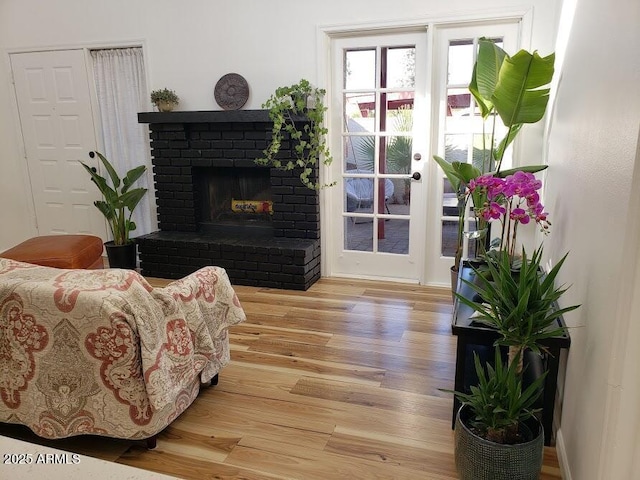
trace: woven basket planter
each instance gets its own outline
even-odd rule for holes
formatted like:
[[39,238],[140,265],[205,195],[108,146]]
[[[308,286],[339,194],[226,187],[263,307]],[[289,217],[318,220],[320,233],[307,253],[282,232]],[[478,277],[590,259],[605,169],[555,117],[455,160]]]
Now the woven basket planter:
[[529,442],[512,445],[494,443],[476,435],[463,423],[470,415],[469,408],[463,405],[456,416],[454,441],[455,445],[455,461],[457,470],[461,480],[537,480],[543,465],[544,438],[542,425],[535,419],[527,425],[522,426],[532,438]]

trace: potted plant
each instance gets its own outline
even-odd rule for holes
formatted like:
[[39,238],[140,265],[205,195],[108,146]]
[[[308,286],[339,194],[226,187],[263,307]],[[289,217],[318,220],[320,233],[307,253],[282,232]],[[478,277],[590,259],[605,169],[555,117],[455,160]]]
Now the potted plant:
[[518,357],[511,362],[504,362],[499,348],[496,346],[494,364],[483,367],[477,355],[473,355],[478,384],[470,387],[470,393],[447,391],[455,394],[463,403],[457,414],[454,429],[455,465],[461,480],[510,480],[514,479],[531,480],[538,479],[543,462],[544,440],[543,427],[536,415],[537,411],[533,406],[540,395],[545,375],[539,377],[525,388],[521,376],[517,371]]
[[80,162],[91,177],[92,182],[97,186],[103,196],[103,200],[98,200],[93,203],[107,220],[113,239],[105,243],[110,268],[136,268],[136,244],[130,237],[130,232],[136,229],[136,224],[131,219],[134,210],[148,190],[142,187],[132,188],[133,184],[146,172],[146,166],[142,165],[129,170],[125,176],[121,179],[110,162],[99,152],[90,151],[89,156],[94,159],[97,154],[107,172],[112,185],[92,167]]
[[[545,368],[531,368],[534,363],[543,364],[540,354],[545,351],[544,340],[566,333],[566,328],[559,318],[579,305],[559,308],[557,302],[568,288],[557,286],[555,281],[568,255],[563,256],[547,274],[542,269],[542,245],[529,258],[523,247],[521,257],[515,260],[507,249],[493,250],[485,255],[486,263],[482,268],[470,265],[475,275],[469,280],[461,279],[477,295],[473,298],[456,293],[457,300],[475,311],[473,320],[496,330],[499,336],[494,345],[496,352],[495,367],[483,367],[478,356],[474,353],[478,383],[470,388],[470,392],[456,392],[456,397],[466,404],[460,410],[456,419],[456,463],[461,457],[459,468],[475,472],[460,478],[528,478],[537,479],[539,470],[532,469],[527,475],[515,471],[509,465],[529,464],[532,453],[525,444],[517,443],[517,448],[492,450],[492,460],[480,455],[489,448],[487,442],[496,442],[502,433],[491,432],[496,425],[512,425],[513,432],[519,412],[529,416],[530,410],[540,394],[546,372],[535,378],[535,374],[527,375],[534,378],[529,384],[523,379],[528,367],[534,372]],[[471,433],[483,432],[481,446],[466,437]],[[507,367],[504,367],[499,351],[504,348],[507,352]],[[529,366],[523,361],[527,351]],[[504,431],[504,442],[511,434]],[[535,432],[539,428],[534,421],[532,427]],[[521,423],[526,418],[519,418],[517,424]]]
[[[324,106],[323,99],[326,90],[313,87],[306,79],[302,79],[296,84],[278,88],[261,107],[269,110],[269,117],[273,123],[271,140],[269,145],[263,152],[263,157],[256,159],[256,164],[265,165],[285,170],[301,169],[300,178],[301,182],[310,189],[318,189],[321,185],[310,178],[319,162],[320,157],[323,157],[323,164],[328,165],[333,161],[326,142],[326,135],[328,131],[324,126],[324,112],[328,109]],[[294,148],[295,158],[283,158],[280,153],[283,142],[287,139],[291,139],[295,144]]]
[[151,101],[157,107],[160,112],[169,112],[173,110],[177,106],[179,102],[179,98],[175,91],[166,88],[162,88],[164,89],[153,90],[150,95]]
[[[537,52],[530,53],[522,49],[512,57],[490,40],[482,38],[479,42],[478,56],[474,67],[469,89],[480,110],[483,121],[483,143],[485,139],[486,124],[490,122],[489,144],[474,150],[474,164],[459,162],[449,162],[441,157],[434,155],[434,159],[443,170],[458,198],[458,235],[452,275],[457,275],[462,257],[467,206],[470,199],[472,209],[480,208],[488,201],[480,189],[469,197],[464,194],[471,180],[492,172],[495,177],[504,178],[518,171],[534,173],[546,169],[545,165],[526,166],[505,171],[501,168],[506,150],[516,137],[524,124],[538,122],[544,116],[549,98],[549,88],[545,87],[550,83],[553,76],[555,55],[540,57]],[[479,239],[477,253],[482,255],[488,247],[488,224],[487,219],[476,213],[477,229],[468,235]],[[497,115],[507,129],[506,135],[500,141],[495,137]]]
[[[474,320],[497,330],[501,338],[495,344],[509,347],[509,360],[519,357],[521,363],[527,348],[538,354],[545,348],[539,344],[542,340],[566,333],[566,327],[562,327],[557,321],[564,314],[578,308],[579,305],[557,308],[557,302],[567,289],[563,286],[556,286],[555,280],[568,255],[564,255],[548,273],[544,273],[541,265],[543,249],[540,245],[529,259],[524,248],[516,266],[508,250],[498,250],[486,256],[487,262],[483,269],[471,266],[475,274],[475,281],[461,280],[477,293],[477,301],[456,293],[457,300],[473,309],[476,313]],[[522,362],[518,367],[518,373],[522,372]]]

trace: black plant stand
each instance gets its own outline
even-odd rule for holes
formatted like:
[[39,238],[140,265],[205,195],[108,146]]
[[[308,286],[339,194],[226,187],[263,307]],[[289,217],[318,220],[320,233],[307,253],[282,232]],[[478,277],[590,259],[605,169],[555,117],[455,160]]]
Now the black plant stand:
[[[498,338],[497,332],[490,328],[473,324],[471,317],[474,310],[456,300],[454,304],[454,309],[452,323],[452,333],[457,336],[457,349],[455,379],[454,390],[459,391],[468,391],[469,383],[475,381],[475,376],[473,364],[473,352],[489,358],[493,357],[493,344]],[[542,423],[544,428],[545,442],[547,446],[551,445],[555,399],[560,352],[562,348],[568,349],[570,345],[570,338],[568,334],[549,338],[541,342],[549,351],[543,355],[543,367],[548,373],[544,383],[544,390],[542,398]],[[461,280],[473,281],[474,274],[470,266],[464,261],[459,275],[458,292],[467,298],[472,298],[475,293],[468,285],[464,284]],[[458,399],[454,398],[452,418],[452,429],[455,424],[456,414],[461,404]],[[562,317],[557,320],[559,326],[565,326]]]

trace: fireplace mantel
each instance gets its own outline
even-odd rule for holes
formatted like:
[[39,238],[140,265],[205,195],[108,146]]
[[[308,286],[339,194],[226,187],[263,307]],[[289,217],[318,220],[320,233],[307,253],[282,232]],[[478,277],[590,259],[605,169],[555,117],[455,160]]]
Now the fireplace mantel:
[[[144,112],[138,113],[138,123],[158,124],[169,123],[230,123],[271,122],[268,110],[230,110],[228,111],[183,111],[161,112]],[[307,117],[295,115],[291,118],[296,121],[305,121]]]

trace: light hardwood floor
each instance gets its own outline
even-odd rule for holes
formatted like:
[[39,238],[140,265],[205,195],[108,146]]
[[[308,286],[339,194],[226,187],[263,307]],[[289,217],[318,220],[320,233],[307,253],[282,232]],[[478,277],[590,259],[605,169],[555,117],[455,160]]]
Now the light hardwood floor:
[[[232,363],[221,373],[219,386],[204,390],[194,404],[160,436],[157,448],[151,452],[134,446],[116,462],[191,479],[218,478],[271,479],[368,479],[381,478],[433,480],[455,479],[451,422],[452,398],[438,388],[452,388],[455,358],[455,339],[450,332],[451,299],[449,290],[391,283],[322,279],[306,293],[239,286],[235,288],[249,320],[231,329]],[[554,449],[547,449],[543,479],[561,479]]]
[[[231,329],[232,361],[221,373],[219,385],[202,390],[193,405],[159,436],[157,449],[147,450],[139,445],[129,445],[115,462],[188,479],[398,479],[443,480],[456,479],[451,424],[452,397],[437,389],[453,387],[455,340],[450,331],[451,299],[449,290],[401,284],[323,278],[306,292],[236,286],[236,291],[249,320]],[[542,480],[561,479],[554,448],[546,448]],[[167,283],[162,279],[149,279],[156,287]]]

